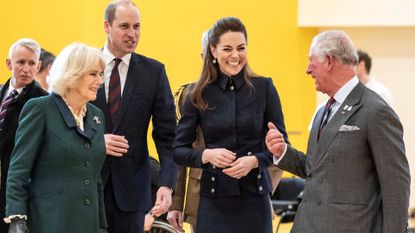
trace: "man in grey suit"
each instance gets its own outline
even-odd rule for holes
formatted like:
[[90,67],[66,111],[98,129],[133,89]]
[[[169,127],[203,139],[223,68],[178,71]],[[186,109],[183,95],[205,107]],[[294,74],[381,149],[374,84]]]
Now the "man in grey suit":
[[403,139],[403,128],[396,113],[376,94],[359,82],[356,76],[356,69],[358,58],[354,45],[346,33],[337,30],[322,32],[313,39],[309,54],[309,64],[306,72],[315,79],[316,90],[328,94],[332,100],[317,112],[310,134],[306,155],[285,143],[281,134],[272,123],[268,125],[270,129],[266,137],[267,148],[274,154],[274,163],[279,167],[306,179],[303,197],[291,232],[322,233],[334,232],[339,233],[397,233],[406,231],[410,188],[410,177]]

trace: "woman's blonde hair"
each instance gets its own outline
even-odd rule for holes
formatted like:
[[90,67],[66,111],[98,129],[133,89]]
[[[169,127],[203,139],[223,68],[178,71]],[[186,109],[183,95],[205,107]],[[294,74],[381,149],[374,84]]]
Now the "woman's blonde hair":
[[101,51],[95,48],[93,48],[81,43],[72,43],[63,49],[54,62],[51,69],[50,74],[48,81],[49,85],[49,91],[57,94],[63,96],[70,88],[74,88],[77,84],[82,76],[91,70],[94,66],[99,65],[104,71],[105,67],[105,60]]

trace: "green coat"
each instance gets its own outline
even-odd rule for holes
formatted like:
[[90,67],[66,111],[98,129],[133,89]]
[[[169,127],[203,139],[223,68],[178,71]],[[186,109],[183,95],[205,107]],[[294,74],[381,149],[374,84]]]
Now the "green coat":
[[46,97],[32,99],[24,106],[20,118],[20,125],[16,134],[16,144],[12,155],[7,183],[6,200],[6,216],[18,214],[28,215],[28,225],[31,233],[98,233],[100,228],[107,226],[103,201],[103,194],[100,175],[100,171],[105,158],[104,125],[105,120],[101,111],[91,104],[87,104],[87,111],[84,121],[84,132],[77,128],[74,118],[64,101],[57,94],[52,94]]

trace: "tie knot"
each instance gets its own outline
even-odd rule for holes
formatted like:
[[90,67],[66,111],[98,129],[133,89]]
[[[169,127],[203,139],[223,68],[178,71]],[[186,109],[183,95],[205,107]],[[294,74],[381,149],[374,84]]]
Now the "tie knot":
[[327,103],[325,108],[326,112],[329,108],[330,110],[331,105],[335,102],[335,100],[332,96]]
[[18,95],[17,89],[16,91],[15,89],[11,91],[7,98],[7,99],[11,99],[17,97],[15,96],[19,96]]
[[114,58],[114,67],[117,67],[120,63],[122,60],[118,58]]

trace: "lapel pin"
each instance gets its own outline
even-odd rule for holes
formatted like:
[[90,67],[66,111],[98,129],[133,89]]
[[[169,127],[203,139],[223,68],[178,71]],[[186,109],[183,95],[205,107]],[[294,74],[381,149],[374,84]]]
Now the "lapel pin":
[[93,119],[93,121],[97,124],[101,124],[101,122],[98,116],[94,116]]
[[341,114],[345,114],[344,110],[343,112],[342,110]]
[[342,108],[345,110],[350,106],[346,105]]
[[347,110],[347,111],[351,111],[352,107],[351,105]]

